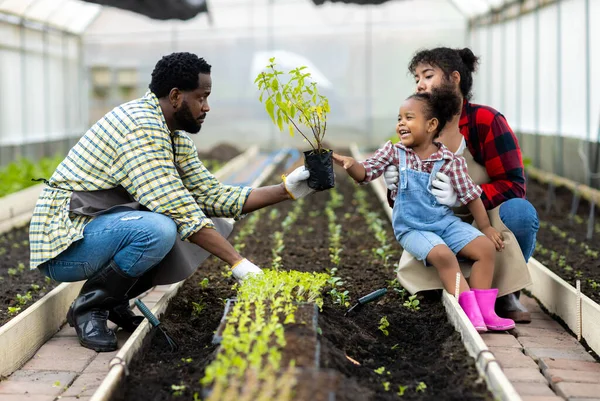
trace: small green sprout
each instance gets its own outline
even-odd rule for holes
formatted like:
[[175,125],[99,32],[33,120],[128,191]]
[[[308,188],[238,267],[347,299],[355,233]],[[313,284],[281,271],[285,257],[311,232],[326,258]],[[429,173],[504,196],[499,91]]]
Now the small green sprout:
[[192,315],[195,316],[199,316],[206,306],[202,301],[198,302],[192,302]]
[[399,389],[397,393],[397,395],[401,397],[403,396],[405,392],[408,387],[409,386],[405,386],[399,385]]
[[389,391],[390,389],[390,383],[386,381],[382,383],[385,391]]
[[172,386],[171,384],[171,389],[173,392],[173,396],[177,397],[178,396],[182,396],[184,391],[185,391],[186,387],[184,384],[178,385],[173,384]]
[[386,328],[390,326],[390,323],[388,321],[386,316],[383,316],[380,320],[379,322],[380,324],[378,328],[385,336],[389,336],[389,332]]
[[417,386],[416,387],[415,391],[418,392],[425,392],[425,390],[427,387],[427,385],[423,382],[419,382]]
[[420,308],[419,306],[420,302],[417,298],[417,297],[416,293],[415,295],[409,296],[408,300],[404,302],[403,306],[411,310],[417,311],[421,309]]
[[205,278],[201,281],[200,281],[198,285],[200,286],[202,290],[204,290],[208,287],[209,283],[209,282],[208,278]]
[[385,367],[383,366],[379,368],[374,370],[374,372],[380,375],[383,375],[381,374],[385,373]]

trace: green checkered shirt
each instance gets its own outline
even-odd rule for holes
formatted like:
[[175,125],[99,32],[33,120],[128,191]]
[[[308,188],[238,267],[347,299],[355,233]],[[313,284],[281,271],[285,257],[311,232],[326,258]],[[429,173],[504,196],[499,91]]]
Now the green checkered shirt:
[[[140,203],[151,211],[170,217],[177,225],[179,233],[184,240],[204,227],[215,227],[209,217],[238,217],[252,188],[223,185],[207,170],[199,159],[194,142],[183,132],[170,133],[157,98],[153,93],[148,92],[144,97],[124,104],[114,109],[93,125],[70,151],[51,177],[46,188],[42,191],[36,205],[30,225],[31,269],[35,268],[66,250],[72,243],[83,238],[84,228],[94,217],[76,215],[69,212],[71,191],[92,191],[112,188],[121,185]],[[173,148],[176,153],[176,160],[181,172],[180,176],[174,163]]]

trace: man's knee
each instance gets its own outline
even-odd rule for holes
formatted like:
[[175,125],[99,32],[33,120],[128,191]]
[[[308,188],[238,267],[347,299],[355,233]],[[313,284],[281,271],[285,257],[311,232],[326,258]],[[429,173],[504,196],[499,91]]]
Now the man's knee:
[[151,237],[151,242],[158,252],[163,254],[163,256],[167,254],[173,246],[177,237],[177,227],[173,220],[163,215],[156,213],[152,213],[151,222],[153,223],[146,227],[145,230]]

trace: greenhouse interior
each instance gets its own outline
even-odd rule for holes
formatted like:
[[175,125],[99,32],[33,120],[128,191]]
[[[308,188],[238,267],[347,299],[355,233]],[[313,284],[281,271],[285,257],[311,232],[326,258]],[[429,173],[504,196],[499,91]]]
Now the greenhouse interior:
[[455,400],[600,401],[600,173],[600,0],[0,0],[0,401],[245,400]]

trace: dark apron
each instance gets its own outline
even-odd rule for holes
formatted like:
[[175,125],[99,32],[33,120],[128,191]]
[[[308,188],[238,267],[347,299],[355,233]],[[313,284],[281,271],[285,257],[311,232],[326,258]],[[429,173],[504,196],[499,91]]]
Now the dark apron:
[[[161,262],[147,273],[152,275],[152,285],[160,285],[176,283],[190,277],[200,265],[211,254],[194,243],[182,240],[178,233],[174,246]],[[70,205],[70,212],[78,215],[95,216],[113,211],[118,208],[147,211],[148,209],[135,200],[122,185],[112,189],[92,191],[74,191],[71,196]],[[228,238],[233,229],[233,224],[223,218],[212,218],[215,228],[223,237]]]

